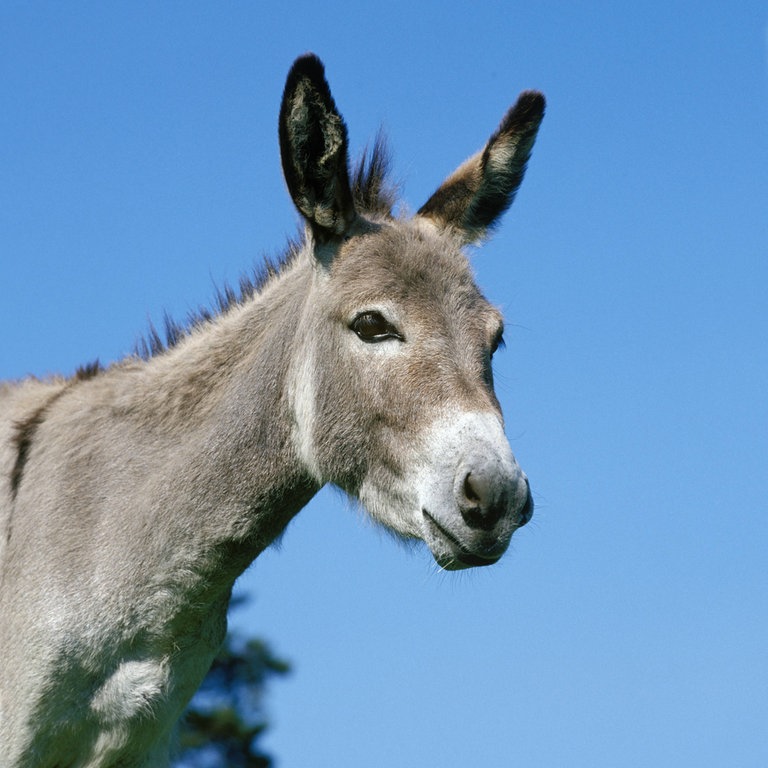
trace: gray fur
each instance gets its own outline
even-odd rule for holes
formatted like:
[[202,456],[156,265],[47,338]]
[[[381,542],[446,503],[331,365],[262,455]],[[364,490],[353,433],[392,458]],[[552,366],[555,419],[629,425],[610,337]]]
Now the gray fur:
[[[94,365],[73,378],[0,384],[0,758],[8,768],[141,767],[166,765],[174,725],[205,674],[225,634],[227,606],[234,581],[323,485],[332,482],[360,500],[372,516],[401,537],[424,539],[439,564],[449,570],[495,562],[533,510],[527,482],[508,448],[490,374],[490,359],[502,320],[477,289],[461,245],[477,233],[432,200],[428,215],[394,220],[380,162],[366,184],[359,173],[350,183],[346,157],[346,128],[332,101],[319,59],[303,56],[290,73],[280,117],[290,116],[292,129],[281,128],[289,188],[308,225],[305,239],[278,270],[171,339],[146,356],[128,359],[102,370]],[[297,93],[319,107],[300,118],[306,140],[297,143]],[[487,161],[480,175],[498,172]]]

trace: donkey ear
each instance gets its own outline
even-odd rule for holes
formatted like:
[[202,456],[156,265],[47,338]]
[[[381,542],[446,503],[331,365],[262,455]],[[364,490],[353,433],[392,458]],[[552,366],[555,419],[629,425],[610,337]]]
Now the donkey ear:
[[348,171],[348,143],[346,126],[337,109],[324,74],[324,67],[319,58],[311,53],[297,59],[289,72],[283,96],[279,120],[279,135],[283,170],[287,185],[295,205],[311,226],[315,236],[321,243],[344,235],[355,216]]
[[498,128],[481,151],[467,160],[448,178],[419,210],[418,215],[428,218],[442,228],[452,228],[460,233],[465,243],[476,242],[492,227],[511,204],[522,181],[540,123],[543,118],[545,106],[544,95],[535,91],[526,91],[520,95],[516,103],[507,113]]

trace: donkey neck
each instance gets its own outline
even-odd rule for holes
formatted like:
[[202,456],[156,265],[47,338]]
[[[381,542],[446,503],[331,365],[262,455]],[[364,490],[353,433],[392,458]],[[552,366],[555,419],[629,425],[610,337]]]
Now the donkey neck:
[[[93,376],[48,384],[24,383],[14,399],[13,420],[27,427],[28,437],[12,504],[5,508],[3,574],[9,578],[0,597],[0,646],[4,648],[31,626],[39,627],[36,664],[1,670],[0,683],[29,693],[6,725],[18,754],[30,747],[34,724],[56,723],[39,730],[35,743],[55,754],[79,754],[78,764],[86,764],[98,732],[117,746],[162,741],[207,670],[225,632],[225,613],[234,580],[279,534],[318,489],[295,450],[288,393],[296,320],[310,295],[313,279],[310,261],[298,257],[266,285],[262,292],[195,330],[169,350],[146,361],[127,360]],[[46,589],[39,590],[39,573],[46,574]],[[143,712],[157,715],[150,724]],[[91,693],[81,693],[84,679]]]
[[239,574],[282,530],[318,489],[297,455],[292,438],[292,419],[287,394],[294,343],[292,332],[312,282],[312,267],[300,256],[267,284],[260,293],[195,330],[174,347],[144,363],[132,363],[115,370],[115,408],[155,454],[156,464],[146,497],[154,515],[165,517],[174,537],[181,531],[217,561],[210,563],[211,572],[228,579]]

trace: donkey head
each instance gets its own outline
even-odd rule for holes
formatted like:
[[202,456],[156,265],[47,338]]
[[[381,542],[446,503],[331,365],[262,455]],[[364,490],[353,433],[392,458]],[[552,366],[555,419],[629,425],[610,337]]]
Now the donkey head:
[[279,130],[284,173],[292,199],[308,225],[307,250],[311,264],[311,283],[293,347],[288,397],[292,413],[296,451],[317,483],[332,482],[361,501],[371,515],[398,535],[425,540],[439,565],[450,570],[493,563],[504,553],[513,532],[530,519],[533,507],[528,481],[514,459],[504,433],[501,411],[493,389],[491,358],[502,339],[502,317],[479,292],[462,247],[481,238],[509,206],[521,182],[545,107],[541,93],[524,92],[481,151],[459,167],[412,218],[398,217],[356,198],[349,175],[347,129],[333,101],[320,60],[310,54],[297,60],[289,73],[281,108]]

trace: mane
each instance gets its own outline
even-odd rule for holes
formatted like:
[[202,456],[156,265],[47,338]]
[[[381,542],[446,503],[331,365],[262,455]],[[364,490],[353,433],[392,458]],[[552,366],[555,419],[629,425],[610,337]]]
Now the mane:
[[391,158],[385,137],[380,130],[374,140],[373,145],[370,149],[366,148],[355,165],[351,178],[351,190],[356,207],[360,212],[391,217],[393,208],[397,200],[399,190],[397,184],[393,183],[390,178]]
[[168,313],[164,313],[161,331],[150,321],[148,330],[138,340],[134,348],[134,354],[142,359],[147,360],[173,349],[182,340],[196,329],[213,321],[233,308],[243,304],[262,291],[265,285],[292,263],[302,248],[302,240],[289,238],[288,248],[276,259],[265,257],[248,272],[241,275],[236,287],[226,283],[216,288],[212,302],[208,305],[203,305],[190,312],[184,322],[179,322]]
[[[170,350],[196,329],[213,321],[233,308],[243,304],[261,292],[265,285],[293,262],[302,249],[306,239],[306,233],[302,232],[299,237],[289,239],[287,247],[281,255],[274,259],[266,257],[249,272],[241,275],[236,288],[226,283],[217,289],[210,305],[204,305],[189,313],[185,321],[179,322],[165,312],[161,331],[150,321],[148,330],[139,338],[134,347],[134,355],[146,361]],[[392,217],[392,211],[397,199],[398,188],[390,179],[390,156],[385,137],[379,132],[370,148],[366,147],[352,169],[350,181],[353,198],[358,211],[376,216]],[[78,378],[88,378],[102,370],[98,363],[78,370]]]

